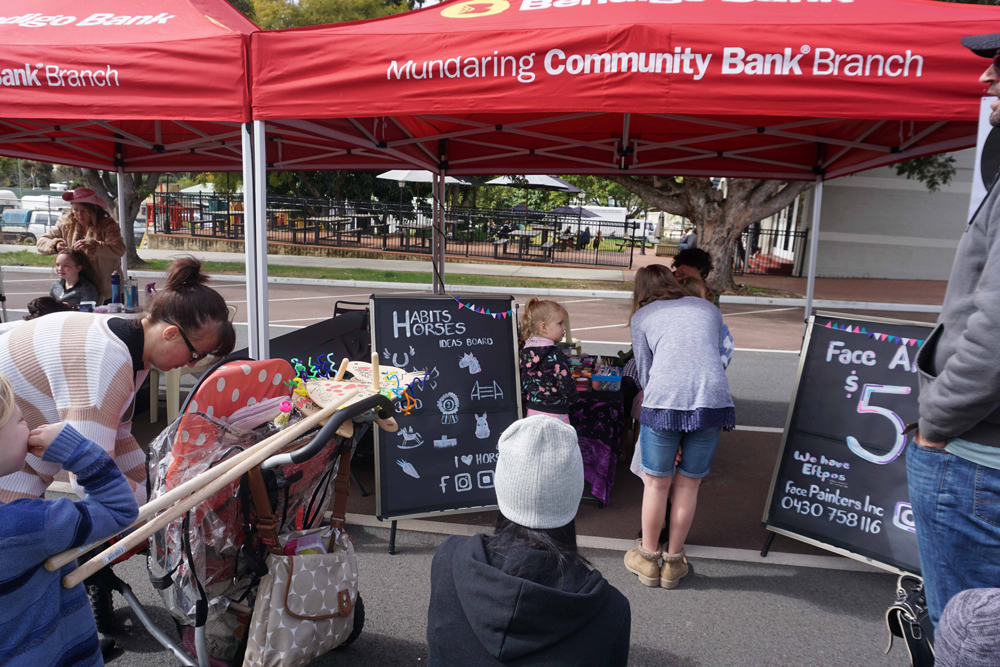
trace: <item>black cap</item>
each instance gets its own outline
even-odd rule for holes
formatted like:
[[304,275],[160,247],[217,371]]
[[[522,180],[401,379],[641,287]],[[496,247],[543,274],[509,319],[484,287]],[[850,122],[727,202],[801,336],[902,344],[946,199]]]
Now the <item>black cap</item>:
[[970,36],[961,38],[961,43],[967,48],[973,51],[976,55],[987,58],[993,58],[1000,46],[1000,33],[987,34]]

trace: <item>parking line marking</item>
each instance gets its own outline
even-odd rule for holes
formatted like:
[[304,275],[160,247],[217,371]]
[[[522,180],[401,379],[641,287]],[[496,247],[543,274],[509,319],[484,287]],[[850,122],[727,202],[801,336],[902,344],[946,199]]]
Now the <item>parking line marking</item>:
[[736,316],[752,314],[772,313],[775,312],[793,310],[801,310],[801,307],[786,307],[769,309],[731,313],[724,313],[722,317],[726,318]]

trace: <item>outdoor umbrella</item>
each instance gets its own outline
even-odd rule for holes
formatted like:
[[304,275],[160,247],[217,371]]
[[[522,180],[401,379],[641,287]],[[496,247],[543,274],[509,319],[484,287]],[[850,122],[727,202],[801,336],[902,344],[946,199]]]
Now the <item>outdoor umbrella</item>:
[[[433,173],[426,170],[391,170],[377,175],[376,178],[393,181],[401,182],[424,183],[432,183]],[[469,177],[460,177],[446,176],[445,181],[445,185],[457,185],[479,187],[483,185],[482,181]]]
[[[528,189],[543,190],[549,192],[555,191],[573,194],[579,194],[584,192],[564,180],[554,176],[542,175],[527,175],[520,177],[524,182],[516,182],[512,176],[501,176],[488,181],[487,185],[514,187],[525,187],[525,202],[528,203]],[[546,205],[548,200],[546,195]]]
[[581,207],[560,206],[550,211],[555,214],[571,216],[576,216],[583,219],[592,218],[598,218],[599,216],[591,211],[581,206]]
[[[417,183],[433,183],[434,172],[426,170],[391,170],[377,175],[376,178],[386,180],[397,181],[400,185],[400,205],[402,205],[404,182]],[[480,187],[484,184],[475,178],[467,177],[458,177],[446,176],[445,181],[445,185],[456,185],[465,186]],[[419,197],[419,184],[417,190],[417,197]]]
[[527,175],[522,177],[527,183],[520,183],[516,182],[509,176],[501,176],[487,182],[487,185],[509,186],[516,187],[524,187],[527,189],[533,189],[562,192],[576,194],[582,193],[583,191],[564,180],[554,176],[542,175]]

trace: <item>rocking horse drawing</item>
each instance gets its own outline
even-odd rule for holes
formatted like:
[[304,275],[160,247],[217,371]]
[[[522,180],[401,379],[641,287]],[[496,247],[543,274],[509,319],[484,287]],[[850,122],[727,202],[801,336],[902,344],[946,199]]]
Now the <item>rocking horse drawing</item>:
[[397,435],[403,436],[403,443],[396,446],[400,449],[412,449],[418,447],[423,444],[423,439],[421,433],[415,433],[412,426],[401,429],[397,431]]

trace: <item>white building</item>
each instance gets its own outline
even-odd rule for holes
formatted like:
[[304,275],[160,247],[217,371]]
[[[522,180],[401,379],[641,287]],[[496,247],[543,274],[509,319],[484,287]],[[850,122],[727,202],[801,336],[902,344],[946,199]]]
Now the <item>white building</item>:
[[[837,277],[948,280],[958,243],[966,228],[975,153],[975,148],[954,153],[956,173],[950,184],[931,194],[922,182],[895,175],[895,167],[884,167],[825,182],[822,204],[817,270],[818,277]],[[802,229],[811,227],[812,195],[811,191],[805,198],[801,219]],[[807,256],[802,271],[804,276],[808,266]]]

